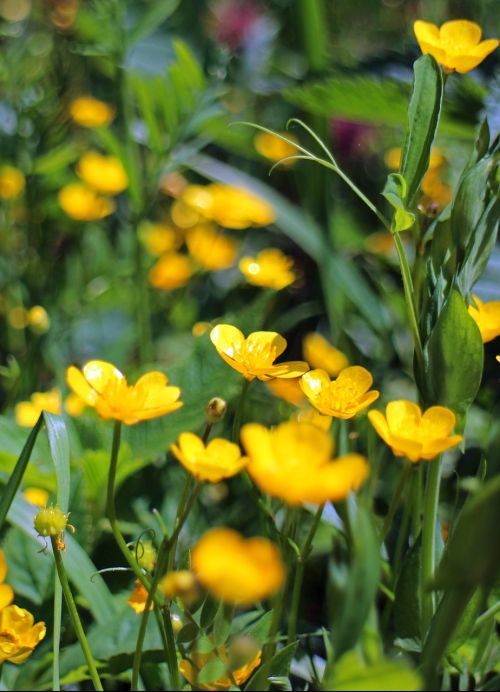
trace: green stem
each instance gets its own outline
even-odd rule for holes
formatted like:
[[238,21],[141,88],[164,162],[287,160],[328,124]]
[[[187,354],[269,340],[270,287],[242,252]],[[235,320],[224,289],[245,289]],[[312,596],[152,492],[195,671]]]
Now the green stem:
[[234,442],[238,443],[239,439],[239,434],[244,410],[245,402],[247,394],[250,381],[245,378],[243,381],[240,395],[234,417],[232,433],[232,438]]
[[[165,606],[162,610],[155,605],[154,612],[160,634],[169,671],[173,690],[180,689],[175,639],[172,624],[169,607]],[[164,617],[161,616],[163,610]]]
[[58,576],[65,599],[76,634],[86,661],[91,679],[96,690],[102,691],[103,689],[97,670],[95,662],[79,617],[78,613],[69,584],[61,555],[56,543],[56,539],[51,536],[51,541],[56,568]]
[[410,461],[405,460],[403,469],[395,492],[392,498],[383,526],[380,537],[383,543],[389,531],[400,504],[401,499],[409,478],[412,471],[412,465]]
[[478,617],[474,625],[474,632],[481,628],[484,624],[494,617],[500,610],[500,601],[497,601],[496,603]]
[[412,536],[414,541],[416,541],[421,530],[422,518],[423,485],[423,474],[424,468],[422,464],[420,464],[413,476],[412,481],[411,495],[412,513]]
[[421,588],[422,617],[421,630],[424,637],[428,629],[435,610],[435,594],[427,589],[433,578],[436,564],[436,530],[439,500],[441,467],[441,459],[439,457],[429,462],[427,470],[427,480],[425,492],[423,514],[422,547]]
[[177,509],[173,532],[170,540],[171,542],[171,548],[169,555],[167,570],[171,571],[174,567],[177,544],[177,538],[180,533],[176,531],[180,523],[181,519],[185,512],[189,497],[192,483],[192,477],[188,474],[185,481],[181,497]]
[[271,670],[271,663],[276,651],[277,641],[283,606],[284,593],[282,589],[273,599],[272,618],[268,637],[268,641],[264,648],[263,656],[262,671],[264,679],[262,688],[263,692],[268,692],[270,685],[269,677]]

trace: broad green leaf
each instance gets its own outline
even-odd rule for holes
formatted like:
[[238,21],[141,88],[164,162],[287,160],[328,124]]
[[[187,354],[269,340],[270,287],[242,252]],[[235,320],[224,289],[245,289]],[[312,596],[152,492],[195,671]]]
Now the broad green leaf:
[[225,664],[219,659],[211,659],[206,665],[202,667],[198,674],[197,679],[199,684],[209,685],[227,674],[227,669]]
[[260,690],[265,687],[268,679],[282,677],[289,677],[290,668],[299,642],[295,642],[282,648],[272,658],[269,666],[263,666],[257,670],[245,687],[246,690]]
[[220,607],[220,603],[208,596],[203,604],[200,615],[199,623],[201,628],[205,629],[209,627],[212,623]]
[[233,613],[233,609],[221,603],[215,618],[213,625],[213,638],[216,646],[220,646],[224,644],[229,636],[231,629]]
[[68,511],[70,492],[70,456],[69,441],[64,421],[60,416],[46,412],[43,413],[47,429],[49,442],[52,459],[56,470],[57,482],[57,504],[64,512]]
[[420,537],[405,555],[395,589],[395,600],[393,605],[394,625],[397,636],[404,639],[414,639],[420,636],[421,607],[420,600],[421,541]]
[[7,582],[11,584],[15,590],[16,598],[21,597],[27,598],[33,603],[39,606],[51,595],[54,575],[53,562],[48,556],[40,553],[31,539],[18,528],[10,528],[2,541],[2,548],[5,552],[8,565],[8,575]]
[[467,410],[475,398],[481,382],[483,366],[483,345],[481,335],[475,322],[469,314],[463,298],[457,290],[453,289],[444,306],[424,350],[426,361],[426,380],[428,388],[428,403],[450,407],[459,417],[459,428],[463,426],[463,418]]
[[365,664],[357,652],[352,651],[345,654],[336,664],[332,674],[327,677],[323,684],[323,689],[335,691],[362,691],[366,690],[381,691],[420,691],[423,687],[422,680],[417,672],[405,661],[388,659],[378,661],[370,665]]
[[398,232],[406,230],[414,224],[415,220],[415,215],[406,209],[406,205],[407,187],[405,179],[402,175],[395,173],[391,173],[388,177],[382,194],[389,202],[395,210],[393,225],[394,232]]
[[405,198],[407,207],[411,206],[419,189],[423,178],[428,168],[431,148],[434,140],[439,121],[443,90],[442,69],[431,55],[423,55],[414,64],[414,82],[413,91],[408,111],[408,123],[401,158],[400,173],[406,181],[408,188]]
[[141,40],[146,38],[160,27],[162,23],[168,19],[178,7],[180,0],[163,0],[160,2],[155,2],[151,3],[150,7],[145,11],[140,20],[136,22],[128,37],[127,42],[129,48]]

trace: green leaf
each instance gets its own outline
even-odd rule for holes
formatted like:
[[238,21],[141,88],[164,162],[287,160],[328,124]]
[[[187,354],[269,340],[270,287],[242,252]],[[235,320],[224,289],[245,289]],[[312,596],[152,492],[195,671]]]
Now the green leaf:
[[407,187],[405,179],[402,175],[395,173],[391,173],[388,177],[382,194],[389,202],[395,210],[395,214],[393,224],[393,231],[397,232],[406,230],[414,224],[415,219],[415,215],[406,209],[406,204],[405,200],[407,195]]
[[79,146],[72,142],[60,146],[43,155],[39,156],[34,162],[32,172],[37,175],[49,175],[65,168],[76,161],[81,154],[81,150]]
[[203,629],[207,629],[212,623],[219,609],[220,603],[209,596],[205,600],[202,607],[200,615],[200,627]]
[[353,651],[344,655],[336,664],[332,675],[328,675],[322,686],[324,690],[341,691],[362,691],[366,690],[381,691],[418,691],[422,689],[422,680],[416,671],[412,669],[408,663],[400,660],[381,660],[367,666],[358,654]]
[[230,633],[231,629],[233,613],[233,607],[228,607],[221,603],[215,618],[213,628],[213,638],[216,646],[220,646],[225,643]]
[[412,639],[420,637],[420,616],[421,608],[420,597],[421,593],[420,584],[421,558],[421,536],[409,550],[404,558],[400,574],[397,581],[395,591],[395,600],[393,608],[395,629],[397,636],[403,639]]
[[150,8],[146,10],[142,17],[135,25],[128,37],[127,43],[129,48],[141,40],[146,38],[160,27],[162,23],[168,19],[178,7],[180,0],[163,0],[160,2],[155,2],[151,4]]
[[245,687],[245,690],[260,690],[265,688],[268,680],[280,677],[288,677],[290,668],[299,642],[294,642],[286,646],[278,651],[272,658],[269,666],[264,666],[257,670]]
[[183,626],[177,635],[177,639],[178,643],[183,644],[187,644],[191,642],[197,638],[199,631],[199,629],[195,623],[188,623]]
[[197,677],[197,682],[206,685],[212,683],[227,674],[227,669],[225,664],[219,659],[215,659],[209,661],[206,665],[202,667]]
[[17,491],[22,481],[24,473],[29,462],[32,451],[38,434],[42,426],[44,419],[42,413],[37,422],[31,431],[5,488],[0,501],[0,530],[2,528]]
[[423,55],[414,64],[414,82],[413,91],[408,111],[408,123],[401,158],[400,173],[405,178],[408,188],[405,198],[407,207],[411,206],[419,189],[420,185],[429,165],[430,153],[439,121],[443,90],[443,81],[441,68],[431,55]]
[[459,417],[459,427],[463,429],[464,416],[477,394],[481,381],[483,366],[483,345],[480,332],[474,320],[469,314],[464,300],[458,290],[453,288],[440,314],[436,324],[424,349],[426,364],[426,380],[428,388],[429,403],[450,407]]
[[32,540],[18,528],[9,528],[2,543],[2,548],[5,552],[8,565],[8,582],[15,587],[16,597],[23,597],[28,599],[33,603],[39,606],[51,595],[54,571],[52,561],[45,555],[36,550]]
[[64,512],[68,511],[70,491],[70,456],[69,441],[65,424],[61,416],[46,412],[43,413],[47,429],[50,449],[53,462],[56,470],[57,482],[57,504]]
[[433,585],[436,590],[451,587],[473,587],[481,585],[493,585],[500,575],[500,552],[498,548],[498,527],[500,523],[500,477],[497,476],[482,487],[465,505],[452,533],[447,542]]

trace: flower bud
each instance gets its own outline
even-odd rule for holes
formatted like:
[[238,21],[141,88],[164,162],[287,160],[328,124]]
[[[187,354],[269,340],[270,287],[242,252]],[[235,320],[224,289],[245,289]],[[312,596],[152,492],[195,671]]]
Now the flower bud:
[[144,569],[148,572],[152,572],[156,564],[157,554],[156,550],[154,546],[151,541],[143,541],[138,544],[136,551],[137,559],[138,564]]
[[198,584],[194,575],[190,570],[169,571],[161,580],[158,587],[169,601],[177,597],[182,599],[186,605],[192,604],[199,596]]
[[221,398],[217,397],[213,397],[209,402],[205,410],[207,422],[211,425],[220,421],[224,418],[227,408],[227,402]]
[[50,506],[41,509],[35,517],[34,522],[34,527],[38,534],[39,535],[45,537],[58,537],[64,530],[68,524],[69,514],[65,514],[58,506]]
[[183,626],[183,622],[180,616],[180,615],[173,613],[175,614],[171,614],[172,630],[173,628],[174,635],[177,635],[179,633]]

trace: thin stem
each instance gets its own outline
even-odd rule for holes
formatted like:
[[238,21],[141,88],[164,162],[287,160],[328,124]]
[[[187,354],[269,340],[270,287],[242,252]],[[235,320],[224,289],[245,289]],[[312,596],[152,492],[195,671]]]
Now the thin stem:
[[412,537],[414,542],[416,541],[421,530],[422,520],[423,483],[423,474],[424,468],[421,463],[412,477],[411,498],[411,504],[413,509],[412,514]]
[[81,623],[69,584],[61,555],[55,538],[51,536],[51,542],[57,573],[74,628],[88,667],[89,673],[95,689],[101,691],[103,690],[94,659]]
[[436,529],[439,499],[441,467],[441,458],[439,457],[429,463],[427,471],[427,479],[424,502],[422,538],[421,596],[422,610],[421,634],[425,637],[435,610],[435,594],[427,589],[434,575],[436,560]]
[[186,505],[183,513],[179,519],[176,527],[169,541],[169,568],[170,570],[175,562],[175,553],[177,545],[177,541],[180,533],[202,488],[202,483],[197,483]]
[[395,492],[392,498],[383,526],[380,537],[382,542],[384,541],[389,531],[397,511],[399,507],[402,496],[405,489],[412,470],[411,462],[405,459],[403,469]]
[[180,522],[182,516],[185,512],[186,505],[187,505],[192,483],[192,477],[188,474],[186,477],[181,496],[177,509],[173,533],[171,539],[171,549],[169,555],[168,564],[167,568],[169,572],[174,566],[178,533],[175,537],[175,533]]
[[264,677],[263,692],[267,692],[270,685],[269,677],[271,670],[271,663],[275,653],[278,640],[278,635],[282,612],[284,595],[283,590],[281,590],[274,598],[273,603],[271,624],[268,637],[268,641],[264,648],[263,662],[262,667]]
[[474,632],[481,628],[484,624],[494,617],[500,610],[500,601],[497,601],[496,603],[478,617],[474,625]]
[[239,435],[244,409],[245,402],[250,381],[245,378],[243,381],[240,395],[234,417],[232,433],[232,437],[233,441],[237,443],[239,439]]

